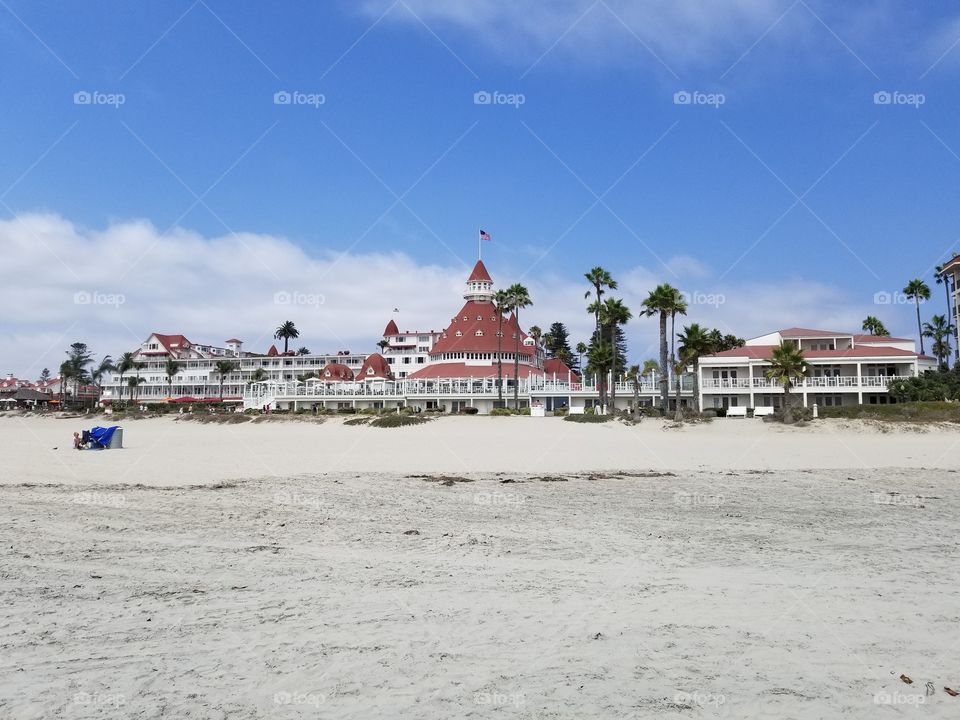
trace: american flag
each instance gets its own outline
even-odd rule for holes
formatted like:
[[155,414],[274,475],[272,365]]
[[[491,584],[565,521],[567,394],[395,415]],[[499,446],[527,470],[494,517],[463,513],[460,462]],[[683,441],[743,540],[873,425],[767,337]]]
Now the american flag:
[[491,241],[491,237],[490,234],[485,231],[481,229],[480,232],[480,240],[489,241]]

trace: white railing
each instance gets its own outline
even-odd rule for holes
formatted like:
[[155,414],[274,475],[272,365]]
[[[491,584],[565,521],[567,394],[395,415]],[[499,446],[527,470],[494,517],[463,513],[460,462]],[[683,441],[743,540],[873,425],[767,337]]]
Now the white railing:
[[[797,389],[812,388],[849,388],[853,389],[870,388],[886,388],[893,380],[904,379],[910,376],[836,376],[834,377],[812,377],[794,381],[793,387]],[[776,380],[765,378],[743,378],[721,379],[708,378],[701,381],[701,388],[705,390],[754,388],[755,389],[782,389],[782,383]]]

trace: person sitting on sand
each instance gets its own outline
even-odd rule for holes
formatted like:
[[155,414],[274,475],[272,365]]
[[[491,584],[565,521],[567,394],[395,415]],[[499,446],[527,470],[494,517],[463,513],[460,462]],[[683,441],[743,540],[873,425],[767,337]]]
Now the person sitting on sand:
[[83,446],[80,434],[79,432],[74,432],[73,439],[73,445],[74,449],[81,450],[83,449]]

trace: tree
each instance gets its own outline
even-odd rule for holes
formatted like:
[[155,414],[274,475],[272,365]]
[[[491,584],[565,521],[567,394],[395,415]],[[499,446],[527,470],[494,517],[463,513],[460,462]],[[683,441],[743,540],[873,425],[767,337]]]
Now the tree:
[[123,384],[123,378],[124,374],[133,368],[135,363],[134,354],[130,352],[124,352],[121,356],[116,366],[116,369],[119,375],[119,383],[120,387],[119,394],[119,399],[122,399],[123,394],[122,390]]
[[68,360],[64,360],[59,367],[60,388],[59,391],[61,408],[63,406],[65,394],[65,389],[73,374],[73,368],[71,364]]
[[794,381],[807,376],[810,371],[810,367],[799,347],[792,343],[786,343],[775,348],[771,355],[770,366],[766,371],[766,377],[777,381],[783,386],[784,392],[783,421],[788,424],[793,422],[792,407],[790,395],[790,390],[793,386]]
[[944,272],[946,263],[935,266],[935,280],[937,285],[944,285],[946,305],[946,317],[953,317],[951,298],[951,294],[952,284],[951,286],[952,273]]
[[538,326],[535,325],[530,327],[528,332],[529,336],[533,338],[538,347],[543,336],[542,329]]
[[585,279],[593,286],[593,291],[588,291],[584,295],[585,300],[590,298],[592,292],[595,302],[590,305],[587,312],[592,312],[595,316],[595,331],[600,332],[600,304],[602,300],[604,288],[612,290],[617,289],[617,282],[614,280],[609,272],[601,267],[598,266],[593,268],[584,275]]
[[219,383],[219,398],[221,403],[223,400],[223,388],[225,377],[229,374],[234,371],[235,367],[234,363],[228,360],[217,360],[214,366],[215,373],[218,375]]
[[633,389],[633,421],[640,421],[640,408],[639,393],[641,382],[641,376],[643,371],[640,365],[631,365],[627,371],[627,376],[631,381]]
[[583,355],[588,352],[588,347],[584,342],[579,342],[576,347],[576,351],[578,355],[578,359],[577,368],[578,372],[582,375],[583,362]]
[[303,346],[299,348],[296,352],[297,355],[302,356],[309,355],[311,351],[308,347]]
[[653,373],[659,372],[660,366],[657,360],[653,359],[648,359],[644,361],[642,370],[641,375],[649,375],[653,380]]
[[600,397],[602,403],[604,399],[604,386],[602,380],[611,364],[613,354],[610,344],[602,338],[595,335],[595,339],[590,345],[587,354],[587,369],[595,375],[600,386]]
[[553,322],[544,337],[544,345],[547,357],[559,359],[576,372],[579,372],[579,364],[576,360],[569,343],[569,334],[567,329],[562,322]]
[[[135,385],[131,386],[132,388],[137,389],[137,397],[139,400],[139,385],[147,380],[141,380],[140,375],[140,371],[147,367],[147,362],[134,362],[134,369],[136,372],[136,379],[137,381]],[[133,394],[131,390],[131,402],[133,399]]]
[[680,355],[693,365],[694,371],[694,383],[693,387],[694,407],[697,412],[701,410],[699,400],[699,369],[701,356],[714,352],[709,332],[696,322],[684,327],[682,333],[677,337],[680,342]]
[[929,322],[923,323],[923,329],[922,336],[932,339],[931,349],[938,361],[938,367],[944,365],[950,354],[950,336],[954,328],[945,315],[934,315]]
[[[667,317],[674,317],[679,310],[677,301],[683,299],[678,290],[669,284],[664,283],[657,286],[642,303],[643,315],[648,317],[659,316],[660,344],[660,361],[661,411],[666,412],[668,402],[669,382],[667,331]],[[684,314],[686,309],[684,304]]]
[[288,320],[282,323],[276,330],[274,336],[275,339],[284,341],[284,353],[288,353],[288,348],[289,340],[299,338],[299,332],[293,321]]
[[510,303],[510,298],[507,290],[498,290],[494,295],[493,302],[498,321],[497,344],[498,402],[501,407],[503,406],[503,380],[502,357],[502,349],[504,313],[509,311]]
[[69,377],[73,380],[75,391],[74,398],[79,399],[79,388],[82,383],[86,383],[89,379],[87,368],[91,364],[93,356],[86,343],[78,342],[70,344],[70,349],[65,352],[68,356],[69,369]]
[[254,370],[249,379],[248,384],[256,383],[261,382],[268,379],[268,374],[262,367]]
[[511,310],[516,324],[515,341],[516,348],[514,363],[514,407],[519,409],[519,363],[520,345],[522,333],[519,317],[519,311],[532,305],[533,303],[530,297],[528,289],[520,283],[515,283],[506,290],[508,296]]
[[380,351],[385,351],[390,345],[389,341],[385,339],[381,339],[377,344],[377,346],[382,350]]
[[112,360],[110,355],[106,355],[91,373],[91,379],[96,386],[98,391],[97,398],[99,402],[102,390],[103,379],[108,375],[116,371],[116,367]]
[[731,334],[724,335],[718,329],[713,329],[708,332],[711,345],[711,352],[716,353],[745,346],[745,340]]
[[912,279],[903,290],[904,295],[915,302],[918,328],[918,333],[920,337],[920,354],[924,354],[923,334],[920,316],[920,302],[929,300],[930,296],[930,289],[921,279]]
[[611,348],[611,410],[614,415],[616,411],[615,401],[616,397],[616,382],[618,373],[617,360],[618,329],[633,317],[629,309],[620,299],[608,298],[603,304],[601,312],[601,323],[609,328]]
[[681,351],[679,358],[672,362],[672,367],[675,379],[675,414],[674,418],[676,422],[682,422],[683,418],[683,414],[681,406],[681,382],[682,376],[685,371],[688,364],[687,360]]
[[45,382],[49,381],[50,377],[50,370],[47,368],[43,368],[39,378],[41,382]]
[[134,400],[134,392],[137,391],[137,397],[139,397],[138,389],[140,385],[147,381],[139,377],[140,376],[135,376],[128,379],[127,383],[130,390],[130,402],[132,403]]
[[173,380],[179,369],[179,367],[176,362],[172,357],[168,357],[165,362],[164,370],[167,379],[168,389],[168,396],[172,397],[172,390]]
[[885,336],[889,335],[889,332],[883,323],[879,319],[874,316],[868,316],[863,320],[862,329],[872,335],[881,336]]

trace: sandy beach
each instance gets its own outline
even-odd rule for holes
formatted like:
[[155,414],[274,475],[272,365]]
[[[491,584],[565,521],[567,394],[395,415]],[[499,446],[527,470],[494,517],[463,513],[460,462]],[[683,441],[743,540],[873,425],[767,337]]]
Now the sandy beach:
[[0,718],[271,718],[275,717],[794,718],[958,717],[960,702],[942,687],[960,688],[958,536],[960,432],[947,428],[885,429],[838,421],[794,429],[740,419],[670,430],[661,423],[578,425],[556,419],[463,417],[400,430],[342,426],[342,420],[216,425],[162,418],[126,422],[123,451],[77,452],[68,448],[81,419],[0,418],[5,435],[0,570]]

